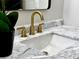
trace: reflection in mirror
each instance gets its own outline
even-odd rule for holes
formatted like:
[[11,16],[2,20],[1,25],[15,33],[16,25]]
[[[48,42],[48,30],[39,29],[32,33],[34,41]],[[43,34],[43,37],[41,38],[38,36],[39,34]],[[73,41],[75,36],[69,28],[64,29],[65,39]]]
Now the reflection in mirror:
[[51,0],[22,0],[22,9],[25,10],[30,10],[43,9],[49,9],[51,4]]

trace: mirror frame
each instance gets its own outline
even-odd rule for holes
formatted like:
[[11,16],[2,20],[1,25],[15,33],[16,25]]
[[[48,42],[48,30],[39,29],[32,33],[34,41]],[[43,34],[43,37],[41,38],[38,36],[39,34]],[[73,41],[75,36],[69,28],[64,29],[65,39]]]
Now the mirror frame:
[[17,9],[9,9],[11,10],[6,9],[6,11],[10,11],[14,10],[19,11],[25,11],[36,10],[47,10],[51,8],[51,0],[49,0],[48,4],[48,8],[46,9],[28,9],[24,10],[22,7],[22,0],[18,0],[20,1],[20,5],[19,9],[15,10]]
[[49,0],[48,4],[49,4],[47,9],[50,9],[51,7],[51,0]]

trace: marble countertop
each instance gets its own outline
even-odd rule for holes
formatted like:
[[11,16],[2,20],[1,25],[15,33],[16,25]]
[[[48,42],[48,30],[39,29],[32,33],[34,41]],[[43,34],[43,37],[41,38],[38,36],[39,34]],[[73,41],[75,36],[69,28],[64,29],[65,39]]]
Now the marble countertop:
[[54,27],[50,29],[52,32],[52,33],[62,36],[73,39],[79,40],[79,27],[71,26],[61,25],[63,26],[60,26]]
[[[52,27],[44,30],[44,32],[40,35],[46,34],[53,33],[57,35],[63,36],[68,38],[77,39],[78,41],[79,37],[79,27],[70,26],[62,25],[63,26]],[[20,52],[19,53],[23,51],[25,50],[24,47],[25,49],[25,46],[21,44],[17,43],[22,46],[20,46],[19,48],[18,46],[15,41],[15,46],[14,44],[15,48],[13,48],[17,50],[17,48],[18,47],[18,49],[20,49],[21,51],[18,50]],[[59,54],[58,56],[58,54],[53,58],[55,59],[59,56],[60,56],[60,54],[62,55],[64,52],[60,53]],[[18,54],[18,52],[15,54],[14,55]],[[65,49],[68,51],[70,50]],[[79,46],[78,43],[77,46]],[[51,57],[47,58],[50,59],[50,58]],[[49,56],[45,57],[46,58]],[[36,34],[35,36],[37,36]],[[70,51],[69,53],[71,53]],[[39,59],[41,59],[40,57]],[[75,46],[75,48],[76,48],[76,47]],[[56,56],[57,56],[57,57],[56,58]],[[10,56],[10,58],[11,58],[11,57]],[[60,58],[61,58],[62,57],[60,57]],[[65,59],[65,58],[64,57],[64,59]],[[24,50],[23,50],[23,49],[24,49]],[[15,52],[15,51],[14,51],[14,52]]]
[[[57,35],[63,36],[69,38],[78,40],[79,38],[79,27],[70,26],[62,25],[63,26],[52,27],[44,30],[46,31],[42,33],[44,34],[45,33],[46,34],[53,33]],[[47,56],[48,57],[44,57],[40,58],[39,56],[39,59],[72,59],[70,58],[75,59],[73,58],[77,59],[78,59],[79,52],[78,54],[79,50],[79,44],[78,43],[76,44],[74,45],[76,46],[72,45],[72,46],[67,48],[67,49],[61,51],[61,52],[54,56],[49,57]],[[33,59],[32,57],[31,59]],[[73,57],[73,56],[74,56],[75,57]],[[36,59],[37,59],[37,58],[36,57]]]
[[67,48],[61,51],[56,55],[51,58],[54,59],[79,59],[79,43],[78,43],[74,44],[74,45]]
[[[78,40],[79,39],[79,27],[74,27],[74,26],[66,26],[66,25],[63,25],[63,26],[52,27],[48,29],[45,29],[45,32],[43,32],[49,34],[49,33],[53,33],[57,35],[63,36],[69,38],[75,39]],[[45,56],[45,57],[43,56],[44,58],[39,58],[39,59],[67,59],[67,56],[69,57],[71,55],[71,56],[74,56],[74,54],[76,59],[78,59],[78,55],[79,55],[79,53],[76,53],[79,52],[79,44],[75,44],[75,46],[73,46],[67,49],[63,50],[64,51],[57,54],[56,56],[49,57],[47,56],[47,57]],[[0,59],[15,59],[15,57],[23,52],[24,51],[29,48],[26,48],[26,46],[24,44],[19,43],[18,41],[14,42],[14,48],[13,49],[17,51],[13,51],[13,54],[10,57],[7,57],[7,58],[0,58]],[[65,51],[69,53],[65,53]],[[31,58],[31,59],[34,59],[34,58]],[[69,56],[68,54],[70,54]],[[71,57],[73,59],[73,57]],[[76,51],[74,52],[74,51]],[[65,55],[65,54],[67,54]],[[76,55],[76,54],[78,54]],[[77,58],[76,57],[77,56]],[[17,43],[18,42],[18,43]],[[67,56],[66,55],[67,55]],[[62,57],[63,56],[63,57]],[[29,58],[30,59],[30,58]],[[37,59],[37,58],[36,59]]]

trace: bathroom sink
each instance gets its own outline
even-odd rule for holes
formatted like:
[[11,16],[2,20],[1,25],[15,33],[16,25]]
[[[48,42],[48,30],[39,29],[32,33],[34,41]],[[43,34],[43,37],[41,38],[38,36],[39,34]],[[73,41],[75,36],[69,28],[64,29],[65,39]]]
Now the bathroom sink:
[[53,30],[51,30],[55,27],[50,28],[43,31],[45,32],[41,33],[36,33],[35,35],[31,35],[25,38],[19,37],[21,36],[16,36],[16,42],[20,42],[25,45],[26,45],[27,48],[35,48],[41,50],[39,51],[44,51],[48,53],[49,56],[52,56],[57,54],[64,49],[65,49],[70,46],[74,45],[74,44],[79,42],[75,40],[73,40],[70,38],[64,37],[53,33]]
[[[15,42],[19,42],[27,46],[25,47],[28,48],[34,48],[39,49],[42,53],[43,51],[48,53],[48,56],[53,56],[57,54],[61,51],[69,47],[74,45],[74,44],[79,42],[75,40],[74,40],[71,38],[66,37],[61,35],[56,35],[58,34],[54,33],[54,30],[56,33],[57,29],[55,31],[55,28],[56,27],[52,27],[48,29],[46,29],[41,33],[37,33],[34,35],[30,35],[27,37],[21,38],[23,37],[17,36],[14,38],[16,39]],[[60,33],[59,31],[58,33]]]
[[[23,41],[20,42],[24,44],[28,47],[31,48],[36,48],[40,50],[46,47],[50,42],[52,38],[52,34],[43,34],[41,35],[37,34],[32,37],[32,35],[30,39],[28,38],[25,40],[23,37]],[[40,32],[40,34],[41,34],[41,33]]]

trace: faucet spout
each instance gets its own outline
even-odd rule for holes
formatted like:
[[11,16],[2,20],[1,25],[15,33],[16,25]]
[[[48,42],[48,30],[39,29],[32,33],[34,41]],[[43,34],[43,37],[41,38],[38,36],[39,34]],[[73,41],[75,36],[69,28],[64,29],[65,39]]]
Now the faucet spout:
[[42,13],[38,11],[37,11],[33,13],[32,12],[31,20],[30,33],[30,35],[34,35],[35,34],[35,30],[34,21],[34,17],[36,14],[40,16],[40,21],[37,32],[42,32],[43,29],[42,28],[44,18]]

